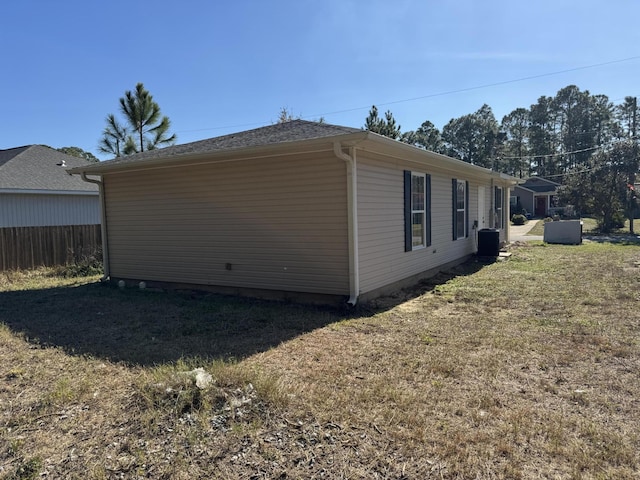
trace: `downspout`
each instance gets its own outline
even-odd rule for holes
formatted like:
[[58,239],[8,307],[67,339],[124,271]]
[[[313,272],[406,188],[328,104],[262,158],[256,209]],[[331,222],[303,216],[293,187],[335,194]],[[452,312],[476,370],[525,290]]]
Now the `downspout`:
[[81,172],[81,178],[86,182],[98,185],[100,201],[101,219],[102,254],[103,258],[103,268],[104,272],[101,281],[105,281],[109,279],[110,276],[109,265],[108,244],[107,239],[106,212],[103,181],[88,178],[85,172]]
[[348,220],[349,267],[349,278],[350,296],[347,302],[350,306],[355,306],[358,300],[359,292],[359,267],[358,236],[357,195],[357,179],[356,156],[354,147],[350,147],[349,154],[345,154],[342,150],[342,145],[338,142],[334,142],[333,146],[336,157],[345,161],[347,170],[347,198]]

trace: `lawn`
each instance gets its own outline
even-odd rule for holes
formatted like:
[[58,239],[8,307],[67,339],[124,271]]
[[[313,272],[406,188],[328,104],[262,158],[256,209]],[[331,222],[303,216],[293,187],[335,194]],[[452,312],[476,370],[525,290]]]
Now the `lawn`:
[[[514,246],[510,260],[486,264],[472,261],[415,288],[348,311],[184,292],[155,292],[101,285],[95,277],[64,279],[44,272],[0,274],[0,479],[53,478],[101,479],[184,478],[256,479],[265,478],[520,478],[631,479],[640,476],[640,312],[640,251],[637,246],[587,242],[579,246],[545,245],[536,243]],[[193,381],[196,366],[212,375],[213,385],[200,389]]]
[[[597,234],[598,232],[597,222],[594,218],[584,217],[580,219],[583,223],[582,229],[584,234]],[[530,235],[542,236],[544,233],[544,220],[531,220],[528,222],[535,222],[532,229],[527,233]],[[618,234],[629,234],[629,220],[626,220],[623,228],[618,229],[615,233]],[[634,230],[637,234],[639,227],[639,221],[636,219],[634,226]]]

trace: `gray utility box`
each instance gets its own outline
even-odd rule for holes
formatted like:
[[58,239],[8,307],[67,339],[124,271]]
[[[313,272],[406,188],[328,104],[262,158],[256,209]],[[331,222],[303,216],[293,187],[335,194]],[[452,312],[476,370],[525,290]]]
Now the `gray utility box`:
[[578,220],[569,220],[565,221],[555,221],[544,223],[544,233],[543,238],[544,242],[558,244],[573,244],[577,245],[582,243],[582,221]]
[[478,230],[478,245],[477,256],[491,256],[495,257],[499,256],[500,250],[500,243],[499,230],[486,228]]

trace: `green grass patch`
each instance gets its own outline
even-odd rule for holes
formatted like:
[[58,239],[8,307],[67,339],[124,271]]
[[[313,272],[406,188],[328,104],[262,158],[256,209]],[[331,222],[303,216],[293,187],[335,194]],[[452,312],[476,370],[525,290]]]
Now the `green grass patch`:
[[[580,219],[583,223],[582,229],[584,234],[594,234],[599,233],[596,220],[594,218],[584,217]],[[543,236],[544,232],[544,220],[530,220],[530,222],[536,222],[532,229],[526,234],[529,235]],[[627,219],[623,228],[615,230],[613,234],[628,234],[630,225]],[[634,225],[636,232],[640,227],[640,220],[636,220]]]
[[542,236],[544,233],[544,221],[542,220],[529,220],[529,222],[535,222],[534,226],[532,228],[527,234],[527,235],[531,235]]

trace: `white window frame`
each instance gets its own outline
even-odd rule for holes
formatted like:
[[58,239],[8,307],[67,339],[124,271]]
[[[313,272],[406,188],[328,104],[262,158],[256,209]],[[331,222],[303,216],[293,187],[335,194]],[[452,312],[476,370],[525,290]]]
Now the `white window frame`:
[[[503,187],[496,186],[494,190],[494,201],[495,215],[494,224],[495,228],[499,229],[503,229],[504,227],[504,191]],[[500,192],[500,202],[498,202],[497,193]]]
[[[423,172],[415,172],[408,170],[403,170],[403,187],[404,202],[403,206],[404,214],[404,251],[409,252],[429,247],[432,243],[431,193],[431,175]],[[421,222],[413,224],[415,215],[422,218]],[[413,186],[416,182],[418,189],[414,192]],[[422,204],[418,203],[420,195],[423,200]],[[418,240],[414,245],[414,237]],[[422,187],[422,191],[417,190]],[[415,202],[414,197],[418,197]],[[414,236],[414,232],[419,235]],[[419,182],[415,181],[419,178]]]
[[[426,248],[427,240],[427,210],[428,206],[427,204],[428,200],[427,195],[427,184],[426,175],[423,173],[411,171],[411,213],[412,251]],[[414,194],[413,183],[414,178],[419,178],[422,182],[422,190],[423,202],[422,209],[414,209],[413,192]],[[414,224],[413,219],[414,214],[422,214],[422,222],[421,226],[422,236],[421,234],[422,240],[420,244],[415,244],[414,239],[415,237],[413,233]]]
[[[466,208],[467,202],[467,198],[466,198],[468,194],[466,186],[466,180],[456,179],[457,183],[456,187],[459,192],[461,184],[464,193],[462,198],[462,202],[458,195],[456,195],[456,240],[463,239],[467,237],[467,224],[466,220],[467,216]],[[462,226],[463,226],[462,233],[458,228],[458,218],[461,212],[463,217]],[[459,203],[463,203],[462,204],[462,208],[457,207]]]

